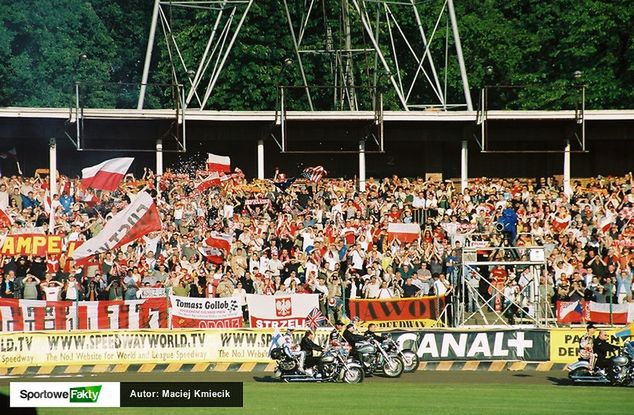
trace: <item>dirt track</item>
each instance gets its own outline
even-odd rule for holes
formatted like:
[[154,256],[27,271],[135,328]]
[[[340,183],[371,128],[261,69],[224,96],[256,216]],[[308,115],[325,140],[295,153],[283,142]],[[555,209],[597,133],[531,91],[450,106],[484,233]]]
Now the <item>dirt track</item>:
[[[475,371],[420,371],[412,374],[403,374],[400,379],[391,379],[377,376],[365,379],[368,382],[386,382],[390,383],[401,382],[428,384],[476,384],[480,383],[497,384],[536,384],[549,385],[558,384],[566,379],[566,373],[561,371],[549,372],[539,372],[535,371],[515,372],[507,371],[497,372]],[[90,380],[132,382],[146,381],[183,381],[202,382],[206,381],[267,382],[276,381],[271,378],[272,373],[256,372],[206,372],[202,373],[119,373],[72,375],[53,377],[26,377],[4,378],[0,379],[0,386],[8,385],[12,381],[77,381]]]

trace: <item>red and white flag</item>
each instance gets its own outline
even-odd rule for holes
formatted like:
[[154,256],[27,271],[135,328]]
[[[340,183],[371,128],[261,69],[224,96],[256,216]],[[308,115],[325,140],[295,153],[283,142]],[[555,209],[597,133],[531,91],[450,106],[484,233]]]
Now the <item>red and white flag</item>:
[[414,241],[419,238],[420,232],[420,226],[416,223],[388,223],[388,240],[396,239],[402,242],[409,243]]
[[115,215],[105,226],[102,231],[79,247],[73,252],[72,257],[76,261],[84,258],[111,250],[133,241],[151,232],[161,230],[162,225],[159,213],[155,203],[151,196],[145,192],[140,192],[134,200],[124,209]]
[[585,320],[596,323],[627,324],[631,322],[629,318],[629,303],[618,304],[602,303],[591,301],[586,303],[586,313]]
[[223,250],[228,253],[231,251],[232,235],[222,233],[218,232],[212,231],[210,237],[204,241],[207,246]]
[[125,157],[121,158],[114,158],[94,166],[82,169],[82,186],[85,188],[90,188],[109,191],[113,191],[117,189],[135,158]]
[[214,171],[196,185],[196,191],[202,192],[210,188],[215,186],[219,186],[223,183],[228,181],[236,177],[237,177],[237,173],[228,174],[224,175],[219,175],[219,173]]
[[11,227],[13,224],[13,222],[9,214],[2,209],[0,209],[0,225],[2,225],[6,227]]
[[584,317],[584,310],[583,303],[580,301],[564,302],[566,301],[558,301],[557,304],[557,321],[561,323],[579,323],[583,321]]
[[230,167],[231,162],[229,156],[224,156],[216,155],[208,152],[207,167],[208,171],[225,172],[230,172]]

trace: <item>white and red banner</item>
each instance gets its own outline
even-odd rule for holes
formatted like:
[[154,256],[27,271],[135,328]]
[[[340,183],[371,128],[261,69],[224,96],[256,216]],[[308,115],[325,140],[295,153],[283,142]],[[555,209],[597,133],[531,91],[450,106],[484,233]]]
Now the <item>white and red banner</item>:
[[142,287],[138,289],[138,298],[144,299],[147,298],[166,298],[166,289],[162,287]]
[[231,246],[233,238],[231,234],[226,234],[214,231],[211,231],[210,237],[206,238],[204,242],[208,247],[217,248],[224,251],[228,253],[231,251]]
[[230,172],[230,166],[231,164],[230,157],[217,155],[208,152],[207,167],[208,171],[223,172]]
[[250,327],[255,328],[283,328],[304,327],[306,318],[313,309],[319,307],[318,298],[318,294],[263,295],[247,294],[247,301],[250,317]]
[[85,188],[90,188],[109,191],[113,191],[117,189],[135,158],[127,157],[123,157],[107,160],[97,165],[82,169],[82,186]]
[[238,298],[234,297],[222,298],[203,298],[181,297],[170,295],[171,309],[171,322],[173,328],[237,328],[242,327],[243,318],[242,311]]
[[388,239],[391,240],[396,239],[402,242],[409,243],[414,241],[419,238],[420,232],[420,228],[419,224],[415,223],[388,223]]
[[2,209],[0,209],[0,227],[11,227],[13,223],[13,222],[10,216]]
[[2,332],[24,332],[48,330],[100,330],[123,329],[156,328],[167,328],[167,303],[165,298],[154,298],[142,300],[86,301],[65,301],[24,300],[20,299],[2,298],[0,302],[0,319]]
[[128,206],[113,217],[97,235],[84,243],[73,252],[72,257],[74,260],[78,260],[114,249],[133,241],[151,232],[161,230],[161,219],[157,208],[151,196],[145,192],[140,192],[134,200]]
[[583,301],[567,302],[561,301],[557,303],[557,321],[560,323],[583,323],[587,322],[611,324],[627,324],[634,321],[634,303],[613,304],[607,303],[601,303],[590,301]]

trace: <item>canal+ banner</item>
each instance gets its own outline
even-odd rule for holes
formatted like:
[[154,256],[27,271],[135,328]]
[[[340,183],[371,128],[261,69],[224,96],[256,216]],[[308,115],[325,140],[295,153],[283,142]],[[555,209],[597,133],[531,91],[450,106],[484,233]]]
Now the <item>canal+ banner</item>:
[[498,330],[436,330],[413,332],[390,332],[391,337],[403,348],[414,350],[422,361],[491,361],[495,360],[512,361],[549,361],[550,335],[549,330],[532,329],[526,330],[500,329]]

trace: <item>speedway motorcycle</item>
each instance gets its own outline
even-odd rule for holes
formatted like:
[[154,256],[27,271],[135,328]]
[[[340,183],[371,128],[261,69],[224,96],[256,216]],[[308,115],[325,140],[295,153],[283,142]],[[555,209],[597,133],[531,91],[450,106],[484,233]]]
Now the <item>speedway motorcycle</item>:
[[568,377],[573,383],[590,384],[608,384],[622,386],[627,386],[631,384],[634,379],[634,341],[629,341],[624,344],[619,353],[610,359],[610,363],[607,368],[596,369],[592,372],[588,361],[584,360],[580,360],[568,366],[569,373]]
[[282,380],[286,382],[342,382],[350,384],[363,382],[365,373],[362,366],[350,358],[347,347],[333,347],[324,351],[318,359],[318,363],[311,368],[306,368],[303,372],[299,370],[299,366],[297,358],[286,353],[283,348],[274,348],[271,352],[271,358],[276,360],[276,364],[275,374]]
[[371,337],[366,340],[355,343],[356,357],[365,369],[366,375],[371,375],[377,373],[382,373],[389,377],[398,377],[404,372],[404,362],[397,352],[392,352],[388,351],[389,343],[384,339],[381,343]]
[[383,334],[384,339],[382,344],[388,354],[395,354],[399,356],[402,360],[404,365],[404,372],[407,373],[415,372],[418,368],[420,364],[420,359],[414,351],[410,349],[401,349],[399,346],[388,333]]

